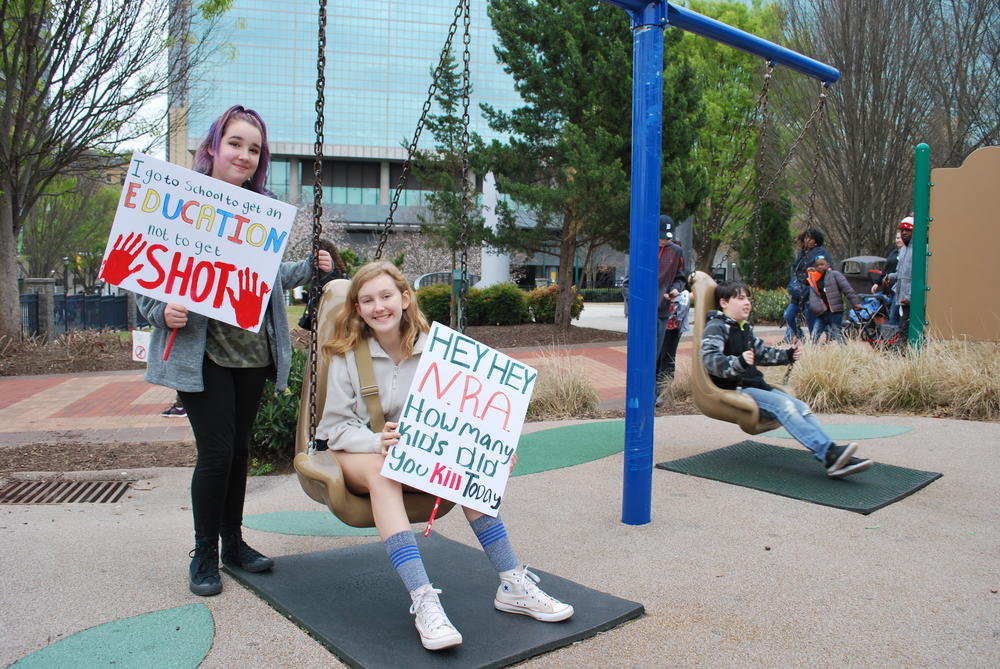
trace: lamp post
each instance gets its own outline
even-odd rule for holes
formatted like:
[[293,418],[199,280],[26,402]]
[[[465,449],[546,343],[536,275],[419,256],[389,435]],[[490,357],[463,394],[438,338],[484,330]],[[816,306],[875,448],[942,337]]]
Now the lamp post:
[[69,297],[70,291],[69,293],[68,275],[69,257],[63,257],[64,270],[63,275],[63,281],[64,295]]

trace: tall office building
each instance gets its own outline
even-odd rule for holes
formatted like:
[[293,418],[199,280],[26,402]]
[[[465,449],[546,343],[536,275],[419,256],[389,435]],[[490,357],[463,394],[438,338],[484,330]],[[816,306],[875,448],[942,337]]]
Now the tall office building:
[[[362,247],[386,218],[393,191],[415,129],[455,11],[456,0],[329,0],[327,8],[323,185],[324,211],[337,217],[352,244]],[[190,166],[192,154],[214,118],[231,105],[240,104],[258,111],[267,124],[272,160],[268,185],[281,199],[300,205],[313,199],[318,33],[318,0],[236,0],[212,33],[218,47],[211,59],[199,64],[188,86],[171,93],[171,126],[168,160]],[[478,105],[483,102],[507,111],[521,104],[510,77],[498,63],[493,48],[498,40],[486,12],[487,0],[471,0],[471,129],[488,141],[496,136],[483,119]],[[402,194],[394,219],[401,231],[417,231],[424,193],[412,179]],[[530,276],[553,278],[558,262],[553,256],[538,255],[525,261]],[[461,66],[463,25],[460,19],[452,52]],[[422,149],[432,148],[434,139],[425,130],[419,143]],[[175,48],[174,57],[184,57],[183,49]],[[423,270],[447,269],[447,265]]]

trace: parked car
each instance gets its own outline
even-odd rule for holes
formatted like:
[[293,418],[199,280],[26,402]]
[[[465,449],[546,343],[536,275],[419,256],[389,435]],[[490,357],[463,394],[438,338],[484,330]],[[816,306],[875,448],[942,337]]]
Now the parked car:
[[[413,285],[414,290],[418,290],[423,287],[439,283],[451,283],[453,274],[449,271],[438,271],[421,275],[414,280]],[[469,274],[469,281],[470,285],[474,285],[479,282],[481,276],[474,274]]]
[[842,260],[841,265],[841,271],[855,291],[862,295],[870,292],[873,283],[878,283],[881,279],[885,261],[884,257],[867,255],[853,257]]

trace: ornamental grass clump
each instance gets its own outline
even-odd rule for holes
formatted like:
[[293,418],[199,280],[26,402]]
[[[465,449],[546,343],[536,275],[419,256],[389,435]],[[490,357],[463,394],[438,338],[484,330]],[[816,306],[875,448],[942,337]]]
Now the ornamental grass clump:
[[796,394],[818,412],[915,413],[940,417],[986,420],[1000,420],[1000,344],[992,342],[964,342],[929,340],[920,349],[910,348],[901,353],[879,351],[863,343],[849,342],[847,346],[830,345],[806,347],[803,357],[794,367],[792,385]]
[[546,351],[537,365],[538,377],[526,417],[530,420],[554,420],[571,418],[596,411],[599,405],[599,396],[593,384],[578,361],[566,351],[552,348]]

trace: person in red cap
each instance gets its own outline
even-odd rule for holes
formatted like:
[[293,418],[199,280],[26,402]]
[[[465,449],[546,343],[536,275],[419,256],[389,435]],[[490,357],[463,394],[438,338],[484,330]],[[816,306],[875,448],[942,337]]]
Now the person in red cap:
[[911,293],[912,263],[912,240],[914,221],[912,214],[901,220],[898,226],[903,245],[899,250],[896,271],[888,275],[887,279],[894,287],[896,295],[895,300],[899,306],[899,330],[903,337],[907,336],[909,325],[909,313]]

